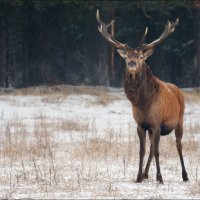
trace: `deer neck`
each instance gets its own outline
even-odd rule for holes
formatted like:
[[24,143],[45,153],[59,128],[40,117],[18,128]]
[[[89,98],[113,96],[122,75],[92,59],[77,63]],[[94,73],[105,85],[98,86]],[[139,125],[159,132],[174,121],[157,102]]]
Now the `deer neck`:
[[141,71],[133,77],[128,71],[129,70],[125,69],[124,76],[124,89],[127,97],[131,102],[133,106],[139,107],[142,109],[148,109],[148,108],[151,104],[154,98],[156,98],[157,92],[158,94],[159,86],[157,82],[155,77],[147,64],[144,64]]

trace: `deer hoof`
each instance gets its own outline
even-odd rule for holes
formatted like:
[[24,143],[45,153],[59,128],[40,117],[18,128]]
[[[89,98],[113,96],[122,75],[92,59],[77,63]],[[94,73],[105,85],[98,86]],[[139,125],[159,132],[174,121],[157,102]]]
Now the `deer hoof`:
[[183,172],[182,175],[183,181],[187,182],[189,180],[188,177],[187,172]]
[[146,173],[144,173],[143,176],[144,179],[148,179],[148,174]]
[[161,174],[157,175],[157,179],[156,177],[157,181],[161,184],[164,184],[162,177],[162,175]]
[[143,179],[143,176],[142,175],[138,175],[136,181],[134,182],[139,183],[141,183]]

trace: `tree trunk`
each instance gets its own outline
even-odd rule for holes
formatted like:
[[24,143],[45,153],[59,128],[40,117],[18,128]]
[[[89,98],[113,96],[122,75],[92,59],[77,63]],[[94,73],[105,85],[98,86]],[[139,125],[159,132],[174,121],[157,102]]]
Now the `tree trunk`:
[[109,86],[110,85],[108,75],[108,71],[107,56],[107,46],[104,47],[103,46],[99,53],[99,63],[97,68],[98,84],[103,85]]
[[194,65],[195,69],[194,70],[194,77],[193,86],[200,86],[200,1],[196,0],[192,0],[193,11],[194,25],[194,44],[195,50]]
[[5,66],[4,71],[5,69],[4,73],[3,84],[5,88],[8,88],[9,84],[8,82],[9,78],[10,71],[9,60],[9,40],[8,25],[8,19],[6,13],[4,16],[4,29],[3,27],[4,32],[5,46]]
[[[111,80],[114,81],[115,79],[115,65],[114,61],[115,51],[114,47],[111,47]],[[111,25],[111,34],[114,38],[115,32],[115,27],[113,22]],[[114,20],[114,11],[112,11],[111,15],[112,13],[112,19],[110,20]]]

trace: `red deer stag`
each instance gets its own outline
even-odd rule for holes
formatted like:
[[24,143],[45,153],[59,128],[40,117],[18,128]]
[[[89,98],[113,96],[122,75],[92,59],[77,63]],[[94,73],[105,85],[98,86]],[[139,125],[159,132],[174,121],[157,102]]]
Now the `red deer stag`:
[[[168,135],[173,130],[175,130],[176,144],[180,159],[182,168],[182,175],[183,181],[188,181],[188,176],[184,164],[182,152],[182,146],[181,142],[183,134],[184,98],[181,90],[171,83],[165,83],[154,76],[151,70],[145,61],[154,52],[154,47],[162,43],[165,38],[174,32],[175,28],[178,23],[178,19],[174,22],[168,22],[162,35],[156,40],[149,44],[144,43],[148,31],[147,27],[138,48],[134,49],[125,44],[121,43],[108,33],[107,29],[114,21],[107,25],[100,20],[98,9],[96,15],[99,26],[98,28],[103,37],[113,46],[117,48],[118,53],[125,59],[126,65],[124,72],[124,88],[127,98],[131,101],[133,116],[137,124],[137,131],[140,143],[140,149],[139,154],[140,158],[139,163],[139,168],[136,182],[142,182],[143,179],[147,179],[150,165],[154,155],[155,158],[157,171],[156,180],[163,184],[162,176],[160,171],[159,156],[159,146],[160,136]],[[148,131],[148,135],[151,143],[149,156],[144,173],[143,172],[143,163],[145,152],[146,131]]]

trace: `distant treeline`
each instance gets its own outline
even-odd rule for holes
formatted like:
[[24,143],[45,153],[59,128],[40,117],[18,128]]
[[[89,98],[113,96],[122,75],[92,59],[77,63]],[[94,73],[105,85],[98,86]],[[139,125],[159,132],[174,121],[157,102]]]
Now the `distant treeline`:
[[149,26],[149,32],[147,38],[147,42],[151,42],[160,36],[168,20],[174,20],[179,17],[180,22],[173,34],[169,36],[163,44],[156,48],[155,52],[147,62],[151,67],[155,75],[164,80],[175,83],[182,87],[200,86],[200,7],[198,1],[193,0],[181,1],[173,0],[169,1],[165,0],[153,1],[117,1],[105,0],[97,1],[75,0],[68,1],[54,0],[37,0],[33,1],[29,0],[0,0],[0,86],[9,87],[22,87],[38,85],[72,84],[121,86],[123,81],[123,73],[124,61],[119,57],[115,51],[114,58],[111,54],[113,50],[101,36],[97,28],[96,13],[97,7],[100,11],[102,20],[109,24],[111,19],[115,19],[115,36],[120,42],[127,43],[132,47],[137,47],[146,27]]

